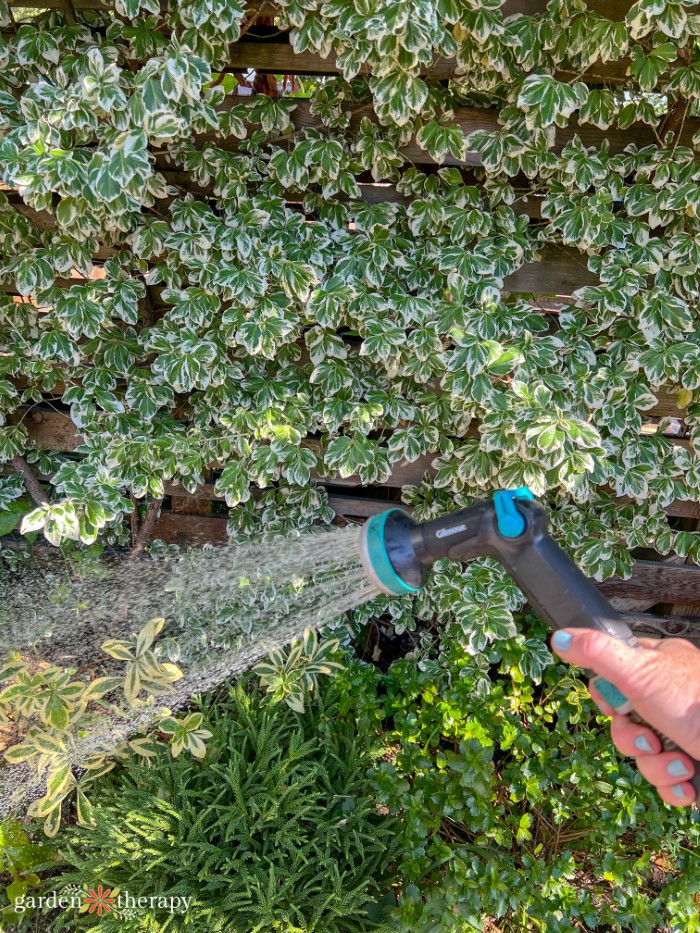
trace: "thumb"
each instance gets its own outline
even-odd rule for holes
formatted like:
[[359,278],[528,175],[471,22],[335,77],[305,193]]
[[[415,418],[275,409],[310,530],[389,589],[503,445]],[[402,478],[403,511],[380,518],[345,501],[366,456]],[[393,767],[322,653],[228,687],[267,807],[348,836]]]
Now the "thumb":
[[[647,696],[657,673],[655,661],[662,660],[654,649],[634,647],[601,631],[590,629],[563,629],[556,631],[550,643],[557,654],[570,663],[594,672],[613,684],[623,695],[618,701],[630,700],[633,704]],[[609,699],[613,706],[619,706],[613,691]]]

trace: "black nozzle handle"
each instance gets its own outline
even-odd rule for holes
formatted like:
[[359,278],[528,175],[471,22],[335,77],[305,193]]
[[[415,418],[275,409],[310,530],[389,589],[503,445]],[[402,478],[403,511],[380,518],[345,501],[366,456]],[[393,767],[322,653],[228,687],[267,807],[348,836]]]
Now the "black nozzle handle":
[[[601,631],[634,647],[640,647],[630,628],[608,601],[548,533],[546,511],[536,502],[525,499],[515,499],[516,507],[525,520],[525,530],[516,537],[507,537],[500,533],[496,509],[492,503],[484,503],[415,528],[413,542],[416,553],[421,560],[433,562],[443,556],[461,562],[485,555],[493,556],[500,561],[516,582],[537,614],[554,630],[565,628],[587,628]],[[613,704],[620,713],[629,713],[634,721],[651,729],[659,738],[665,751],[677,751],[680,747],[642,720],[620,693]],[[700,803],[700,761],[694,761],[695,773],[690,782],[695,790],[696,800]],[[586,672],[602,694],[616,689],[591,672]]]

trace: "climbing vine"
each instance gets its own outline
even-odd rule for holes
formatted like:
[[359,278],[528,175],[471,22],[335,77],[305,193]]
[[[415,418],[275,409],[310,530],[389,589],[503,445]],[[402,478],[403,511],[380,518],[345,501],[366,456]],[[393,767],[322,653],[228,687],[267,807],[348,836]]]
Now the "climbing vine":
[[[340,76],[319,80],[309,100],[266,93],[238,96],[235,79],[223,81],[233,43],[255,23],[256,10],[234,0],[165,3],[117,0],[114,11],[26,11],[16,18],[1,4],[0,163],[5,190],[0,196],[0,458],[10,474],[0,480],[0,507],[7,510],[23,493],[13,461],[52,477],[53,495],[23,519],[24,532],[42,530],[49,540],[127,541],[133,500],[163,497],[165,480],[194,490],[214,463],[221,469],[215,486],[230,508],[230,535],[331,520],[327,496],[315,480],[357,474],[364,484],[386,481],[395,463],[432,455],[437,474],[404,494],[422,516],[471,500],[491,488],[526,484],[550,502],[556,531],[587,572],[600,578],[628,572],[634,545],[698,556],[698,538],[671,528],[664,510],[673,500],[700,496],[700,465],[694,452],[700,380],[698,126],[694,116],[700,92],[699,18],[688,3],[639,0],[619,22],[572,0],[513,16],[497,1],[280,0],[276,23],[299,53],[312,52],[336,61]],[[556,313],[543,313],[539,296],[509,286],[509,277],[540,259],[544,293],[552,250],[576,259],[588,278]],[[83,440],[79,460],[36,448],[27,428],[26,408],[47,397],[67,408]],[[691,441],[682,443],[649,419],[661,389],[675,395]],[[387,201],[366,200],[361,185],[369,179],[391,185]],[[430,76],[436,62],[454,61],[449,78]]]

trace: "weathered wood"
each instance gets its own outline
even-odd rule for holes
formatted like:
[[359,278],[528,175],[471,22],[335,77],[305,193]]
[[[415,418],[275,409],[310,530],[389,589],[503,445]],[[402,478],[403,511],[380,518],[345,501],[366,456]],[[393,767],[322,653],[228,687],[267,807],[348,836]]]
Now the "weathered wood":
[[685,408],[680,408],[677,402],[677,393],[665,386],[653,391],[657,398],[657,403],[649,413],[654,417],[669,417],[679,419],[683,419]]
[[[331,76],[341,73],[333,51],[325,59],[317,53],[307,51],[296,53],[289,41],[289,34],[271,27],[273,38],[268,38],[264,32],[260,36],[256,26],[256,36],[248,32],[242,40],[231,46],[230,60],[224,71],[235,73],[246,72],[249,67],[262,74],[291,74],[299,76]],[[594,83],[618,83],[626,81],[630,59],[626,57],[610,62],[596,62],[581,73],[570,68],[555,71],[555,76],[560,80],[566,81],[574,79]],[[432,63],[421,68],[420,74],[434,80],[460,79],[464,73],[455,60],[436,57]],[[360,67],[360,74],[370,74],[372,70],[367,64]]]
[[657,602],[674,603],[686,605],[700,605],[700,568],[689,565],[670,565],[648,561],[638,561],[635,565],[632,576],[627,580],[611,579],[598,584],[602,592],[609,596],[643,599],[650,595]]
[[[651,608],[658,602],[657,597],[648,597],[641,599],[633,599],[616,596],[609,596],[608,599],[612,606],[620,611],[630,613],[639,613]],[[680,564],[684,563],[683,558],[676,554],[672,553],[658,560],[659,563],[667,564]],[[638,553],[639,559],[644,559],[644,553]],[[653,556],[652,561],[657,559]]]
[[[563,247],[552,246],[544,248],[541,252],[541,261],[532,263],[525,263],[517,270],[503,279],[503,291],[510,293],[563,296],[568,297],[577,289],[587,285],[598,283],[598,278],[587,269],[584,257],[577,251]],[[170,306],[162,299],[162,288],[152,286],[149,290],[154,309],[162,309]],[[73,278],[57,277],[53,284],[58,288],[68,288],[87,280],[80,276]],[[0,284],[0,292],[12,295],[17,295],[16,287],[9,284]],[[99,278],[99,266],[95,266],[92,278]]]
[[[28,430],[30,438],[40,448],[58,452],[72,452],[82,441],[69,415],[60,412],[42,411],[31,411],[27,417],[25,412],[20,410],[7,417],[10,424],[17,423],[22,420]],[[435,471],[431,464],[438,454],[426,454],[412,463],[400,461],[393,465],[391,476],[382,486],[393,488],[419,484],[425,475],[434,475]],[[189,496],[214,500],[224,500],[215,494],[213,484],[207,484],[199,488],[194,494],[190,494],[181,486],[168,483],[165,488],[166,494],[184,498]],[[698,517],[700,510],[698,503],[682,500],[677,500],[664,510],[671,516]],[[315,473],[313,477],[320,482],[334,485],[361,486],[359,477],[322,477]],[[478,436],[478,426],[475,422],[470,429],[470,436]],[[672,438],[673,443],[688,447],[688,442]],[[309,446],[318,448],[318,442],[309,441]],[[619,498],[620,505],[631,500],[625,498]]]
[[22,423],[27,430],[30,438],[39,448],[51,451],[69,453],[73,451],[82,443],[82,439],[77,432],[76,427],[68,415],[60,412],[32,410],[28,412],[20,410],[8,415],[8,423],[13,424]]
[[[415,198],[397,193],[395,185],[385,183],[376,183],[360,182],[358,185],[360,194],[359,200],[365,203],[384,203],[389,202],[409,206]],[[53,213],[46,211],[39,211],[27,205],[15,191],[4,191],[11,206],[20,214],[28,218],[41,230],[52,230],[56,228],[56,218]],[[185,172],[160,169],[166,182],[176,185],[197,196],[215,199],[214,183],[204,186],[195,183]],[[541,198],[529,194],[519,196],[511,206],[516,215],[526,215],[535,220],[541,220]],[[97,261],[103,262],[117,252],[116,248],[101,246],[93,258]],[[287,200],[289,207],[298,206],[301,210],[302,196],[291,195]],[[331,199],[345,203],[352,200],[340,192]],[[162,203],[167,203],[165,198]]]
[[[619,153],[631,144],[642,146],[658,143],[653,129],[643,123],[636,123],[624,130],[614,126],[603,131],[589,124],[580,124],[573,117],[566,128],[557,128],[553,152],[559,152],[578,135],[584,146],[598,148],[606,141],[612,153]],[[455,110],[453,122],[459,125],[467,138],[476,131],[496,132],[502,128],[498,121],[499,110],[470,107],[462,107]],[[323,123],[320,117],[311,114],[309,99],[295,99],[296,106],[291,115],[291,121],[296,131],[304,129],[324,130]],[[349,131],[350,135],[357,130],[363,117],[376,118],[370,104],[349,103],[345,108],[350,117]],[[211,143],[226,151],[238,151],[241,142],[234,138],[222,139],[214,130],[196,137],[199,144]],[[401,152],[411,164],[434,164],[434,160],[412,140]],[[700,119],[686,120],[679,138],[680,145],[692,146],[692,137],[700,128]],[[477,166],[481,163],[479,153],[469,149],[462,161],[448,154],[444,164]],[[224,107],[231,107],[247,100],[231,96],[224,101]]]
[[697,615],[698,607],[683,606],[684,613],[678,615],[655,614],[632,611],[622,613],[624,619],[631,628],[642,636],[648,637],[652,633],[662,637],[682,637],[691,638],[697,645],[700,634],[700,619]]
[[[589,11],[594,11],[605,17],[614,21],[623,21],[634,0],[587,0],[586,5]],[[507,0],[502,6],[504,18],[514,15],[533,15],[546,12],[549,0]]]
[[576,290],[585,286],[599,284],[599,278],[587,268],[585,256],[570,248],[554,246],[547,246],[541,252],[541,261],[532,263],[525,263],[516,271],[504,279],[503,287],[504,291],[514,293],[550,294],[568,297]]
[[200,546],[205,543],[220,545],[228,543],[228,536],[226,530],[227,522],[225,518],[183,515],[167,512],[162,512],[155,524],[152,537],[161,539],[168,543],[174,543],[184,547],[189,546]]
[[[257,26],[245,33],[239,41],[231,45],[230,59],[222,69],[224,73],[245,73],[251,68],[261,74],[277,74],[303,76],[332,76],[341,74],[334,51],[324,58],[320,54],[309,51],[295,52],[289,40],[290,30]],[[627,56],[613,61],[596,61],[583,70],[576,70],[569,66],[555,70],[554,76],[563,81],[577,80],[589,83],[621,83],[627,81],[630,60]],[[66,5],[71,0],[34,1],[20,4],[25,9],[58,9],[64,12],[71,22],[75,22],[75,11],[84,12],[88,10],[109,10],[110,6],[104,5],[101,0],[79,0],[66,10]],[[432,80],[460,79],[464,73],[455,59],[436,56],[431,64],[421,66],[419,74]],[[372,68],[365,64],[360,67],[360,74],[371,74]],[[4,31],[1,37],[7,41],[12,38],[12,32]],[[669,67],[673,69],[676,63],[671,63]],[[504,13],[504,19],[510,14]]]
[[210,499],[178,495],[171,494],[171,510],[173,513],[203,516],[211,514],[212,500]]
[[[634,0],[588,0],[586,8],[614,21],[623,21]],[[504,19],[516,15],[534,15],[546,12],[548,0],[505,0],[501,7]],[[42,9],[60,9],[61,0],[11,0],[10,7],[15,8]],[[113,3],[102,0],[73,0],[74,10],[105,10],[113,9]],[[248,6],[248,15],[274,15],[280,11],[272,2],[251,2]],[[168,12],[168,2],[161,2],[161,9],[164,14]]]

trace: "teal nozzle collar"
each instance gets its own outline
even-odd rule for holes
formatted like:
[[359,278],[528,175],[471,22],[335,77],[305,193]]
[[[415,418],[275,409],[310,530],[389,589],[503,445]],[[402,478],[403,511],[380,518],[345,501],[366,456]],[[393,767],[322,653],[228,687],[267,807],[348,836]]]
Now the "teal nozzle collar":
[[392,564],[387,551],[385,536],[385,527],[388,516],[394,512],[402,512],[402,509],[391,509],[381,514],[372,516],[363,527],[361,541],[361,556],[363,565],[371,582],[381,591],[389,595],[403,595],[418,592],[420,588],[408,584],[402,580],[396,572]]
[[506,490],[494,493],[494,503],[496,511],[498,529],[501,535],[508,538],[517,538],[525,531],[526,525],[525,520],[518,510],[515,504],[515,499],[525,499],[534,500],[534,494],[526,487],[519,487],[514,490]]

